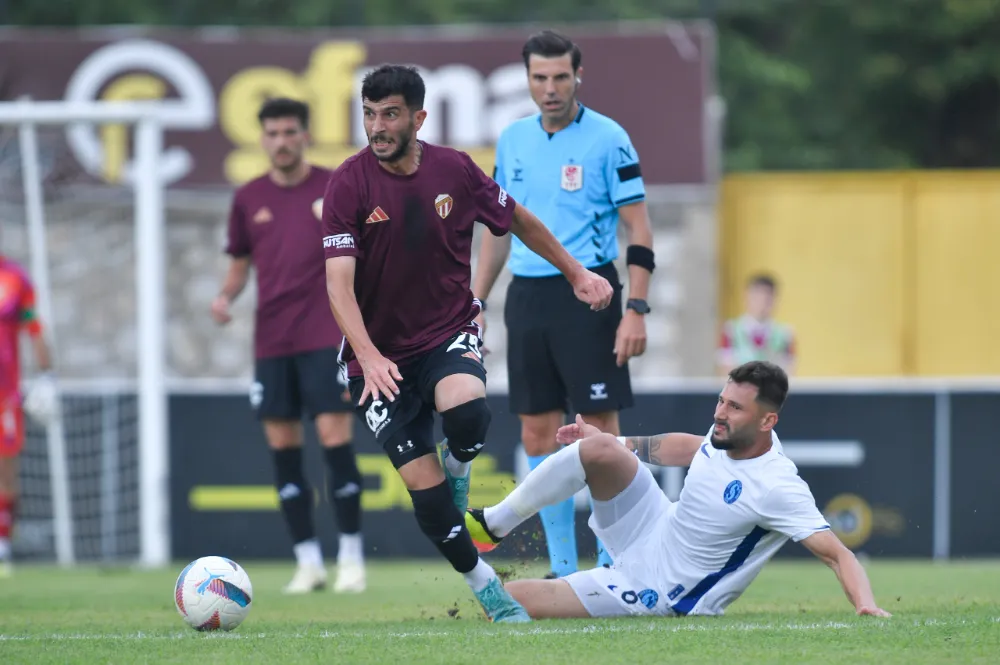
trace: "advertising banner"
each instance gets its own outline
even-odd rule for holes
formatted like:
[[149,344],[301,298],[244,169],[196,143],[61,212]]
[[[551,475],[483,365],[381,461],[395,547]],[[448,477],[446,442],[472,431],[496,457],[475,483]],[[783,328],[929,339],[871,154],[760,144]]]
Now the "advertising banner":
[[[268,97],[289,96],[311,104],[313,145],[308,158],[332,168],[366,144],[359,98],[361,77],[373,67],[388,62],[418,65],[426,81],[428,117],[419,137],[467,151],[488,174],[492,172],[495,141],[504,126],[535,111],[520,50],[533,29],[491,27],[487,30],[263,31],[226,29],[181,31],[91,30],[7,30],[0,38],[0,98],[90,102],[96,100],[155,100],[166,112],[166,151],[160,163],[162,181],[171,186],[237,185],[261,174],[268,165],[259,145],[258,108]],[[714,94],[714,37],[708,25],[657,24],[641,26],[582,27],[569,31],[584,52],[580,100],[619,122],[632,135],[648,184],[703,184],[712,178],[708,146],[714,144],[706,124],[706,100]],[[66,148],[84,174],[110,182],[129,181],[130,136],[123,126],[74,125],[65,130],[65,146],[42,146],[52,152]]]
[[[928,557],[933,555],[936,411],[933,394],[855,394],[833,392],[794,394],[787,403],[777,429],[788,456],[795,462],[836,534],[852,549],[877,557]],[[242,558],[289,557],[290,546],[273,487],[271,457],[245,395],[174,395],[171,399],[172,538],[175,557],[186,559],[211,551],[225,551]],[[355,443],[365,481],[363,499],[366,551],[376,557],[437,557],[437,552],[417,528],[406,489],[362,422],[355,421]],[[519,421],[508,410],[506,396],[490,395],[493,420],[487,446],[474,464],[471,506],[496,503],[513,487],[525,467],[519,443]],[[704,433],[711,427],[716,393],[637,394],[635,407],[621,414],[624,433],[651,434],[672,431]],[[954,483],[955,510],[953,555],[1000,553],[1000,532],[982,526],[995,522],[997,510],[976,508],[981,484]],[[953,397],[953,413],[963,417],[952,422],[955,469],[984,476],[964,447],[970,443],[983,449],[976,441],[982,413],[995,406],[1000,414],[1000,394]],[[305,460],[316,495],[316,522],[325,551],[335,552],[335,523],[325,497],[322,459],[312,432],[307,428]],[[539,521],[534,517],[496,551],[498,557],[530,558],[546,557]],[[594,537],[585,524],[590,512],[585,499],[577,503],[577,540],[581,558],[594,557]],[[779,556],[809,555],[803,547],[789,543]],[[664,469],[655,469],[670,494]],[[965,405],[965,398],[989,402]]]

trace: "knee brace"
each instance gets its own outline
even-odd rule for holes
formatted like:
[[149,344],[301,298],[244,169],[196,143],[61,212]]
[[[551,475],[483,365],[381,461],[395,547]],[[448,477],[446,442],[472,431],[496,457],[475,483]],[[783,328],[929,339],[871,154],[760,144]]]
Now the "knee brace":
[[478,398],[441,412],[443,432],[448,441],[448,448],[452,456],[460,462],[468,462],[473,460],[478,454],[485,444],[485,439],[491,420],[491,412],[485,398]]

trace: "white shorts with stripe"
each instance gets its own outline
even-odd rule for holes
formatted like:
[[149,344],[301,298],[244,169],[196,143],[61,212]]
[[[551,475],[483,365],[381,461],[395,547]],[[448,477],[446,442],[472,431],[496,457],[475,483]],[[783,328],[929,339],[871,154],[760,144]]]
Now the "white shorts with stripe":
[[666,590],[660,588],[648,558],[656,556],[671,503],[645,465],[639,463],[636,475],[626,489],[609,501],[595,501],[589,525],[608,550],[615,563],[613,568],[597,568],[572,574],[564,577],[592,617],[612,617],[636,615],[659,616],[673,614],[666,597]]

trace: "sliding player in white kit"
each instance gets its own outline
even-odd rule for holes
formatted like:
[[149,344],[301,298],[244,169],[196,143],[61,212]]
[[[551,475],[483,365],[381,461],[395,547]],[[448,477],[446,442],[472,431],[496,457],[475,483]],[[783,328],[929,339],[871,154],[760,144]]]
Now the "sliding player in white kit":
[[[833,570],[858,615],[892,616],[877,606],[863,567],[831,530],[792,461],[785,457],[774,428],[788,391],[788,376],[778,365],[754,360],[732,370],[718,400],[713,427],[707,436],[673,433],[647,437],[614,437],[584,423],[581,418],[559,430],[559,443],[568,444],[537,467],[498,505],[466,513],[466,524],[480,551],[492,550],[506,534],[545,506],[563,500],[588,486],[595,502],[589,525],[610,551],[615,566],[578,572],[560,579],[511,581],[505,587],[533,619],[632,616],[718,615],[744,592],[767,561],[790,539],[801,543]],[[691,466],[678,502],[670,502],[642,461],[665,466]]]

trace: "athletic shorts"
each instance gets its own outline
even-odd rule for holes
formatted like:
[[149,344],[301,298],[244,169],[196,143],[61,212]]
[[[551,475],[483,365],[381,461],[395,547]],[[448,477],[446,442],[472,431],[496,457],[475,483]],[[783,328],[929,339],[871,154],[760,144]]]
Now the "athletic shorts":
[[25,428],[24,415],[21,396],[17,393],[12,395],[0,396],[0,457],[17,457],[22,452],[25,436]]
[[486,373],[480,349],[481,337],[477,326],[463,330],[436,348],[407,361],[404,365],[397,365],[403,380],[396,382],[400,392],[392,403],[381,395],[376,401],[369,395],[364,404],[358,405],[364,386],[363,377],[352,377],[349,382],[351,398],[360,419],[373,433],[396,469],[426,454],[436,454],[436,443],[434,437],[435,388],[438,382],[450,375],[469,374],[486,381]]
[[346,381],[338,361],[339,348],[326,348],[294,354],[257,359],[255,369],[255,380],[250,391],[250,402],[259,420],[300,420],[305,413],[311,419],[320,414],[331,413],[348,413],[352,411],[352,405],[346,394]]
[[665,526],[670,502],[647,467],[639,463],[636,475],[627,488],[610,501],[596,501],[588,524],[608,550],[615,563],[613,568],[601,567],[571,574],[563,578],[569,584],[591,616],[596,618],[638,615],[653,616],[673,616],[667,596],[649,562],[650,558],[661,555],[663,530]]
[[507,362],[509,378],[509,401],[512,412],[523,415],[560,411],[572,413],[591,414],[618,411],[632,406],[633,400],[628,365],[618,368],[613,350],[618,327],[622,319],[622,288],[614,263],[609,263],[591,270],[607,279],[615,290],[611,305],[596,313],[586,304],[577,299],[569,282],[562,275],[538,278],[514,277],[509,285],[504,308],[504,316],[507,333]]

